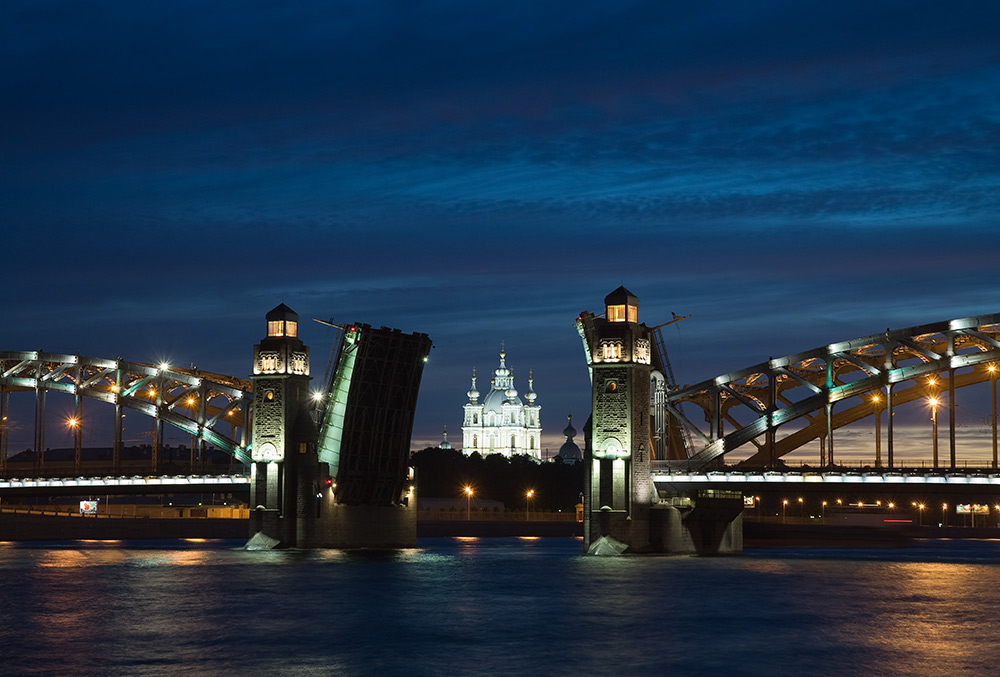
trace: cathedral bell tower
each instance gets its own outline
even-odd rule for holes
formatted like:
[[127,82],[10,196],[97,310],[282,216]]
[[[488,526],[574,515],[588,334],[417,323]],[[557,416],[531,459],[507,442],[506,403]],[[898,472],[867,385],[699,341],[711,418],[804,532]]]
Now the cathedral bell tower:
[[654,499],[650,477],[650,423],[649,414],[652,336],[652,330],[638,322],[638,299],[624,287],[619,287],[605,298],[604,318],[584,311],[577,320],[577,327],[583,342],[592,381],[592,417],[589,441],[585,450],[584,525],[585,549],[604,535],[631,546],[631,551],[642,552],[649,549],[649,511]]
[[267,335],[253,349],[253,413],[251,459],[251,536],[260,533],[286,547],[295,546],[301,519],[315,516],[315,500],[317,477],[316,432],[308,409],[309,350],[298,337],[298,315],[283,303],[266,314]]

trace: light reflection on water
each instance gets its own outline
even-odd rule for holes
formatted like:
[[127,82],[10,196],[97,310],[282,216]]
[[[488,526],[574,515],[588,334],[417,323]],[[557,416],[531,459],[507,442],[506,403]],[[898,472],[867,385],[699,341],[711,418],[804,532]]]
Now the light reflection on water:
[[0,674],[400,674],[597,674],[676,671],[744,675],[811,671],[816,674],[991,674],[1000,660],[995,609],[1000,608],[1000,542],[929,542],[898,550],[755,550],[734,558],[658,557],[584,558],[578,539],[478,539],[423,539],[419,548],[390,552],[303,551],[249,552],[233,549],[234,542],[170,543],[148,548],[126,543],[0,548],[0,658]]

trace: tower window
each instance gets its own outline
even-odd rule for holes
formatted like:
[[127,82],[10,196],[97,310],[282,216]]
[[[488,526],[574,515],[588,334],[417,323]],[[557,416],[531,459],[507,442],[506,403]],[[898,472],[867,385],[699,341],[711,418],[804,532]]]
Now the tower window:
[[273,320],[267,322],[267,333],[268,337],[278,337],[285,336],[294,338],[297,337],[297,321]]
[[472,419],[472,421],[474,425],[478,425],[478,414],[474,413]]
[[609,305],[607,308],[607,318],[609,322],[624,322],[637,323],[638,319],[637,306],[633,305]]
[[473,445],[472,443],[473,448],[478,448],[478,436],[474,435],[472,439]]

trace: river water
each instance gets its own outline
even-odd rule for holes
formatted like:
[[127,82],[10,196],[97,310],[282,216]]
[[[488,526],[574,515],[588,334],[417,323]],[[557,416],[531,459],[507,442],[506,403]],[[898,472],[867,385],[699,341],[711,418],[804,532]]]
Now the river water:
[[684,673],[690,675],[987,675],[1000,673],[1000,541],[921,541],[903,549],[751,549],[742,557],[710,558],[653,556],[614,558],[582,557],[579,539],[421,539],[417,549],[388,553],[313,551],[244,552],[232,541],[123,543],[1,544],[0,554],[0,675],[341,675],[607,675]]

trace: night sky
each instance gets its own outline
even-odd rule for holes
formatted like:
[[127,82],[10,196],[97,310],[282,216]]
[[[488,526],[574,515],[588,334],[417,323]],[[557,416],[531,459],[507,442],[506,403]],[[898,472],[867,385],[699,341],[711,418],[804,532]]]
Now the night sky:
[[[581,309],[601,313],[603,297],[622,283],[640,298],[640,320],[650,325],[692,314],[665,334],[678,381],[692,383],[776,357],[876,332],[1000,310],[1000,4],[979,2],[613,2],[245,2],[62,2],[11,0],[0,4],[0,199],[5,287],[0,347],[161,361],[246,377],[267,310],[283,301],[303,316],[302,337],[313,350],[313,375],[323,375],[332,334],[311,317],[428,333],[436,344],[423,377],[413,448],[439,442],[443,425],[460,444],[461,408],[475,366],[484,392],[502,340],[521,393],[533,369],[547,448],[557,449],[569,410],[580,428],[589,411],[589,381],[574,320]],[[982,414],[971,405],[958,414],[972,431]]]

